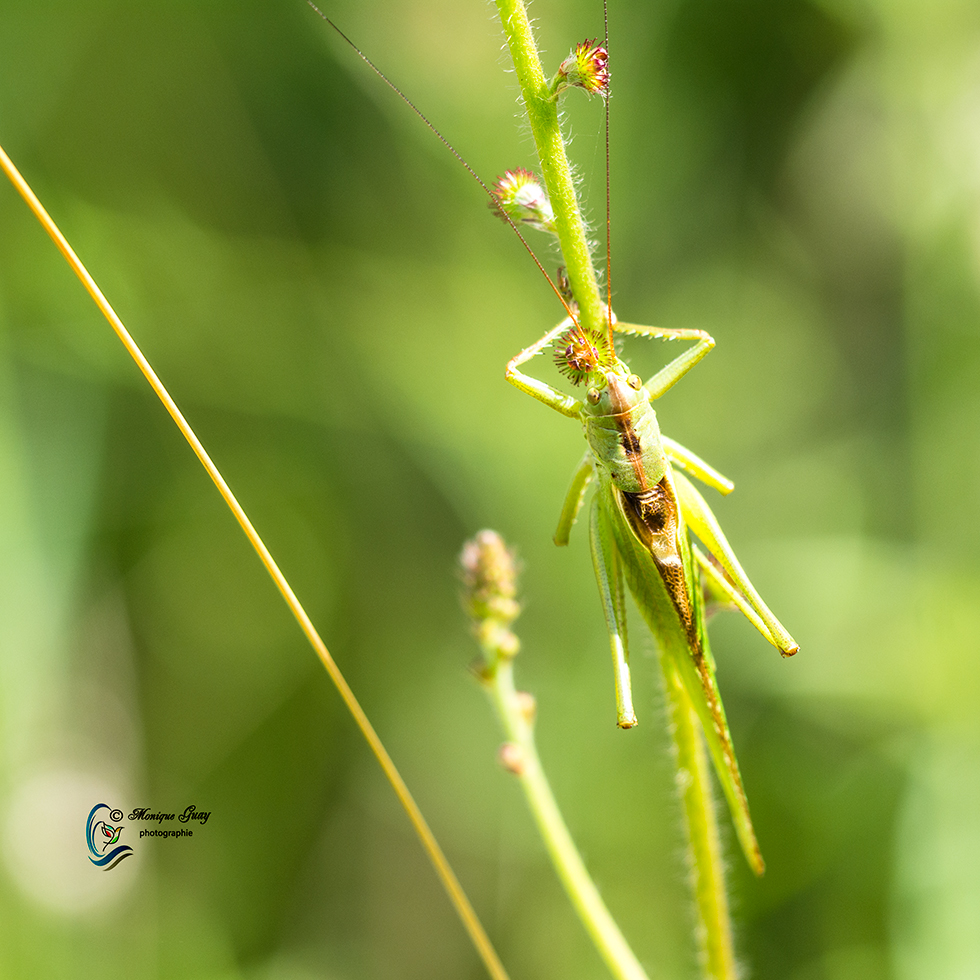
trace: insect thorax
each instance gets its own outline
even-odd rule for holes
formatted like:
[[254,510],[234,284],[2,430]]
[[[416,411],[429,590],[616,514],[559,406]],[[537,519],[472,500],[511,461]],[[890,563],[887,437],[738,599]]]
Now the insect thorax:
[[667,466],[656,414],[647,399],[644,389],[636,391],[623,379],[613,377],[597,403],[589,406],[584,419],[586,436],[595,458],[596,464],[604,469],[614,485],[624,492],[641,493],[657,486],[665,474]]

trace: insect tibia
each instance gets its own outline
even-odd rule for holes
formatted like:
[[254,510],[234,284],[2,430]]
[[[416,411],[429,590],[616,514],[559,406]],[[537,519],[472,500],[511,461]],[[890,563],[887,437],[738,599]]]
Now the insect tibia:
[[[701,587],[705,619],[710,621],[718,612],[729,611],[736,611],[741,608],[734,596],[736,589],[727,578],[727,574],[716,557],[710,553],[706,554],[692,543],[692,552],[701,571]],[[746,614],[757,628],[764,632],[766,627],[742,597],[742,605],[749,610]]]

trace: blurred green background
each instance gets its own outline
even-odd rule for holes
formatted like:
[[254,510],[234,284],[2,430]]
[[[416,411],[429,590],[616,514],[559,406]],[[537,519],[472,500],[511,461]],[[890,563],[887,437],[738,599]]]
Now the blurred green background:
[[[610,906],[653,978],[695,977],[680,828],[652,640],[634,629],[639,729],[616,731],[605,634],[582,524],[565,552],[549,541],[581,445],[578,428],[505,384],[502,365],[562,315],[551,293],[467,174],[300,0],[132,3],[5,0],[0,9],[0,137],[139,340],[279,559],[415,792],[515,978],[606,975],[552,875],[515,783],[494,761],[500,735],[466,666],[476,653],[458,605],[455,559],[464,537],[491,525],[518,548],[524,564],[519,682],[539,698],[539,744],[567,819]],[[735,479],[738,491],[715,510],[758,587],[803,647],[786,663],[737,616],[712,623],[720,680],[769,872],[756,882],[729,839],[739,951],[751,976],[776,980],[965,980],[980,973],[980,7],[972,0],[611,0],[613,277],[619,315],[632,321],[709,329],[718,349],[657,406],[663,428]],[[21,201],[4,185],[0,210],[0,976],[12,978],[476,978],[484,975],[390,791],[317,662],[191,453]],[[533,161],[490,4],[456,0],[334,0],[326,8],[487,177]],[[213,811],[191,840],[136,841],[139,823],[123,821],[137,855],[107,874],[88,865],[82,823],[100,801],[125,809]],[[532,11],[552,70],[574,42],[603,31],[597,2],[538,0]],[[596,227],[602,226],[601,106],[568,103],[572,148]],[[661,345],[632,343],[633,364],[649,373],[668,356]]]

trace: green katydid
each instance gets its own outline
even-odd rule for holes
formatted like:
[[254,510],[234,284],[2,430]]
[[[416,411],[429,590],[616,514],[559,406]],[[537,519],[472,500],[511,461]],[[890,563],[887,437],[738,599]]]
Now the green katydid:
[[[742,568],[703,497],[678,469],[683,469],[724,494],[734,485],[687,449],[662,435],[651,402],[660,397],[712,349],[715,340],[702,331],[653,328],[610,320],[608,335],[590,336],[569,317],[509,362],[506,376],[513,385],[557,411],[582,423],[589,448],[572,479],[555,536],[556,544],[566,544],[589,482],[598,482],[589,517],[592,555],[610,640],[614,669],[618,724],[626,729],[636,724],[631,695],[623,585],[624,579],[666,658],[677,668],[702,722],[708,745],[732,811],[741,844],[752,867],[761,872],[762,865],[718,687],[706,631],[702,590],[737,606],[785,657],[796,653],[799,647],[767,607]],[[696,340],[695,344],[643,383],[615,353],[611,331],[655,338]],[[586,397],[579,400],[521,372],[520,366],[554,342],[557,364],[574,383],[586,385]],[[690,540],[692,530],[722,567],[723,573]]]

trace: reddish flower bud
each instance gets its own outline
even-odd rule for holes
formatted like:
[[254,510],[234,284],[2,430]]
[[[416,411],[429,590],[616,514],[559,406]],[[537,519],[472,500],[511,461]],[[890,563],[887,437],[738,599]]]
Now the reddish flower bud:
[[607,95],[609,86],[608,54],[605,48],[597,45],[594,39],[580,42],[562,63],[552,83],[553,94],[556,96],[569,87],[580,87],[590,94]]
[[523,775],[527,765],[526,751],[519,744],[512,742],[505,742],[500,747],[498,754],[498,761],[506,770],[515,775]]

